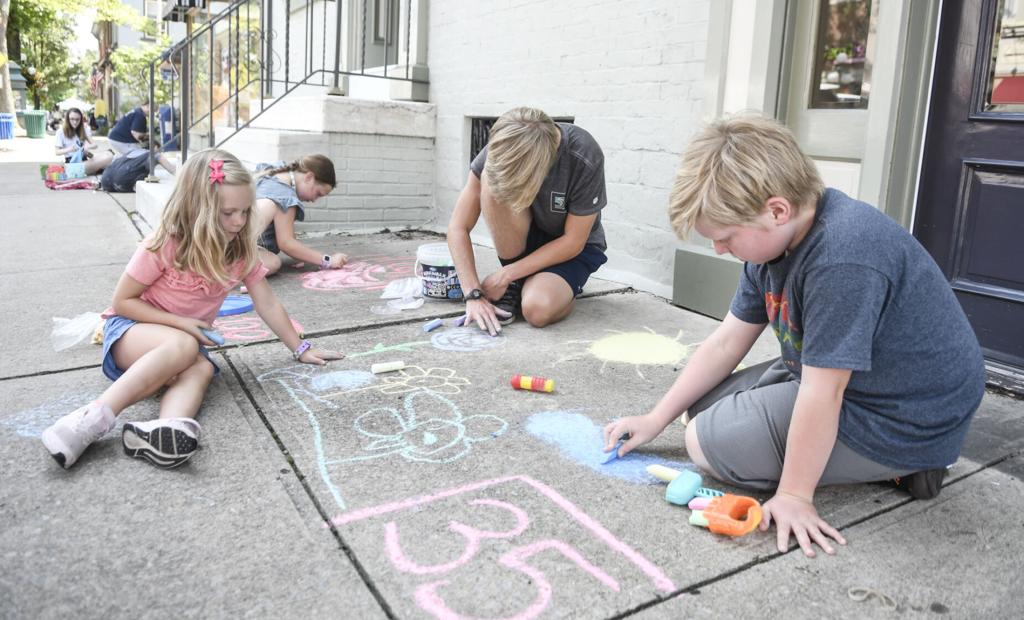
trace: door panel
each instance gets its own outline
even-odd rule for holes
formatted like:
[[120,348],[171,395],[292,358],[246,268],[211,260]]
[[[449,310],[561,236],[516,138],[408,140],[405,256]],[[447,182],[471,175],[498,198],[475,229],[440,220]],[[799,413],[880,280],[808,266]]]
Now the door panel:
[[949,279],[978,336],[989,363],[1024,373],[1024,169],[1024,116],[1019,105],[993,105],[992,91],[1003,81],[999,73],[1015,46],[1006,43],[1024,22],[1024,1],[977,0],[942,3],[931,103],[915,217],[914,234],[930,252]]

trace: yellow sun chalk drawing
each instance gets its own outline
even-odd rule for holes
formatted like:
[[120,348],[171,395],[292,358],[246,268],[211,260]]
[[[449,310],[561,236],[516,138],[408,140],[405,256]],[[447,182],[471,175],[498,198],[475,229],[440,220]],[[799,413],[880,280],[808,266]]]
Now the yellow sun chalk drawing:
[[[647,331],[625,332],[617,332],[594,341],[575,341],[566,344],[590,343],[586,353],[595,357],[603,362],[601,372],[610,363],[619,363],[632,364],[641,378],[646,379],[641,371],[639,366],[675,365],[688,357],[691,348],[695,346],[681,343],[682,330],[673,338],[658,334],[646,327]],[[578,359],[582,355],[574,354],[560,360]]]

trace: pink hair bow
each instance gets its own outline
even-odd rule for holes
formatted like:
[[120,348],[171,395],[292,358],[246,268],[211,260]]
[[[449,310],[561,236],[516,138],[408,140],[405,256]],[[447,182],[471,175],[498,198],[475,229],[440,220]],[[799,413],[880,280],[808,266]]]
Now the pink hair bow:
[[222,169],[224,164],[223,160],[213,159],[208,163],[211,170],[209,177],[211,184],[216,184],[218,183],[223,184],[225,177],[225,175]]

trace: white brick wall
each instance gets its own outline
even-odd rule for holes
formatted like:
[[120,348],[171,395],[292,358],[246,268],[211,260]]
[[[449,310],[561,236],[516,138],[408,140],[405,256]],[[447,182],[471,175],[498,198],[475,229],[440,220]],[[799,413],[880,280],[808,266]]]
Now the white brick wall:
[[666,214],[667,197],[680,152],[700,121],[709,2],[693,0],[517,0],[469,2],[458,0],[431,0],[429,44],[430,98],[437,110],[435,227],[444,228],[468,172],[470,116],[495,116],[516,105],[538,106],[553,116],[572,116],[598,140],[605,154],[609,204],[602,215],[609,239],[609,261],[602,272],[670,298],[674,249],[679,245],[669,227]]
[[429,104],[367,101],[321,94],[308,96],[292,94],[281,100],[253,125],[230,138],[224,145],[251,166],[263,161],[292,160],[303,154],[320,153],[329,156],[335,164],[338,183],[333,193],[306,208],[306,221],[297,225],[297,229],[309,232],[343,231],[348,232],[376,232],[384,228],[431,227],[436,220],[434,193],[435,156],[434,107]]

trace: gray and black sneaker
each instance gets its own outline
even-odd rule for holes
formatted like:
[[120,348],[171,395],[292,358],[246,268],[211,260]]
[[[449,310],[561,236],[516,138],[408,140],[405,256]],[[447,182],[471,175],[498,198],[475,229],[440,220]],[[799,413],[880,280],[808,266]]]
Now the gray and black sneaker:
[[500,316],[498,317],[500,325],[507,325],[513,322],[520,311],[521,303],[523,280],[519,279],[509,284],[504,294],[499,300],[494,303],[495,307],[508,315],[504,318]]
[[927,500],[935,498],[940,492],[942,487],[942,483],[947,474],[947,468],[934,469],[921,471],[908,475],[894,479],[897,488],[904,490],[916,499]]
[[181,465],[191,457],[197,449],[200,426],[193,418],[171,418],[154,420],[149,422],[137,422],[125,424],[123,429],[122,440],[125,453],[134,458],[144,458],[160,468],[172,468]]

